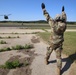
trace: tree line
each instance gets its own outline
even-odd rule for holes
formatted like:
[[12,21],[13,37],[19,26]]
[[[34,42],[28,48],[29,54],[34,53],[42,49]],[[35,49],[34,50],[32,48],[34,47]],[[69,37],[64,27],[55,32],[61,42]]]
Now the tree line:
[[[10,23],[8,22],[13,23],[46,23],[47,25],[47,21],[43,20],[40,20],[36,21],[0,21],[0,23]],[[67,21],[67,24],[76,24],[76,22]]]

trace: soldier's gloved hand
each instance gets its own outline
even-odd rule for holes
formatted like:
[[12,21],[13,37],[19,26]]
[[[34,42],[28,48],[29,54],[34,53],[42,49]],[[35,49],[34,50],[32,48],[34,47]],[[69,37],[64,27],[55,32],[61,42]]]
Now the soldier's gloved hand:
[[62,13],[64,10],[64,5],[62,8]]
[[42,9],[45,9],[45,4],[43,2],[41,5]]

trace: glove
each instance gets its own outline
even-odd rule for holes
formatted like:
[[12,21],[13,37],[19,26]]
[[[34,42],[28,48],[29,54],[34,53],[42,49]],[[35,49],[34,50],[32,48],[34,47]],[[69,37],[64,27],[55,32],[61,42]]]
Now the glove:
[[46,8],[45,7],[45,4],[43,2],[41,5],[42,9]]
[[64,10],[64,5],[62,8],[62,13]]

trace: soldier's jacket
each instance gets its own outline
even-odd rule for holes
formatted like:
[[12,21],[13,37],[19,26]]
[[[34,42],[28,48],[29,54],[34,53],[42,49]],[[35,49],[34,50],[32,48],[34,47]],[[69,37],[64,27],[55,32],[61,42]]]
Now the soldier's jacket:
[[[63,42],[64,41],[64,37],[63,36],[65,35],[63,34],[66,29],[66,15],[64,11],[63,10],[62,15],[59,16],[61,17],[57,17],[54,19],[52,19],[49,14],[46,10],[47,9],[43,9],[43,13],[46,18],[47,21],[51,27],[51,36],[50,40],[51,38],[51,43],[54,44],[59,44]],[[58,18],[62,18],[59,20],[55,20]]]

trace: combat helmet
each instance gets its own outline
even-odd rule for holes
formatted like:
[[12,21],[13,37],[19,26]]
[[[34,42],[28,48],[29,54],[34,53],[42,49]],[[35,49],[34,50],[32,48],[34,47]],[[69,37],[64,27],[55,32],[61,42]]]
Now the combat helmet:
[[64,5],[62,8],[62,14],[57,14],[54,20],[57,21],[67,22],[66,21],[66,13],[64,11]]

